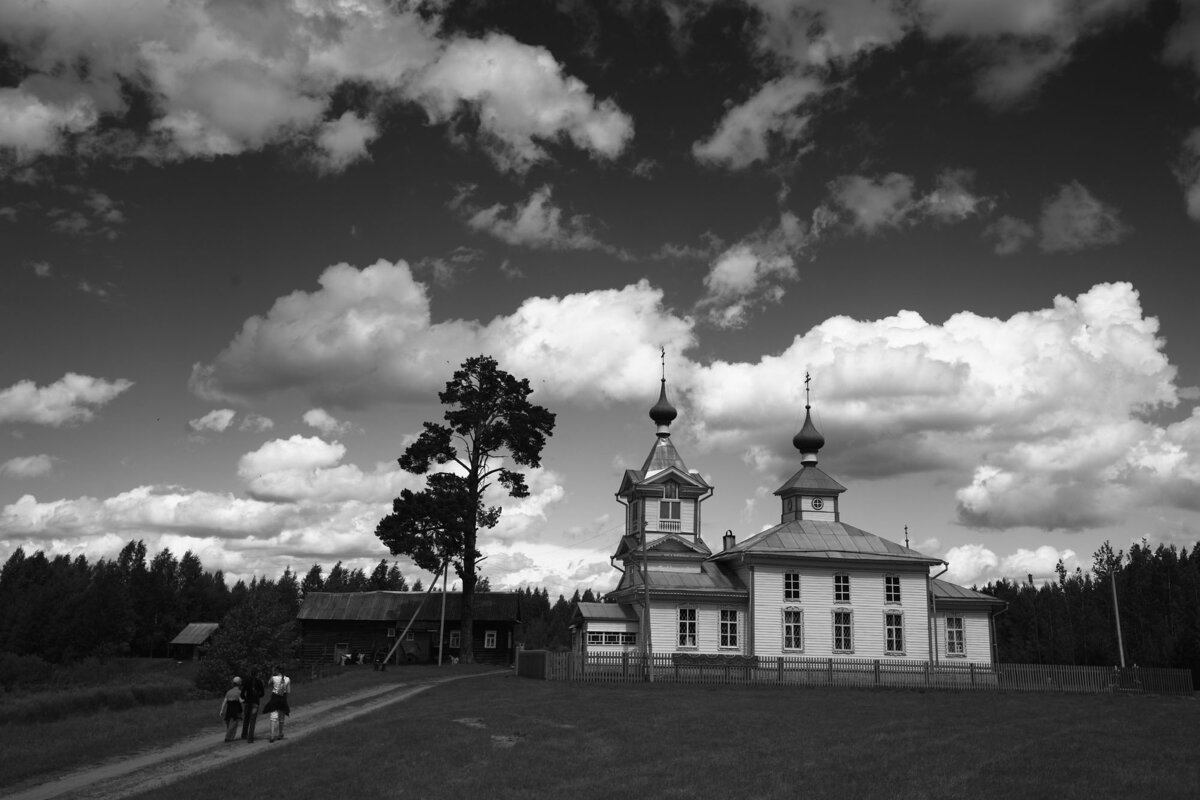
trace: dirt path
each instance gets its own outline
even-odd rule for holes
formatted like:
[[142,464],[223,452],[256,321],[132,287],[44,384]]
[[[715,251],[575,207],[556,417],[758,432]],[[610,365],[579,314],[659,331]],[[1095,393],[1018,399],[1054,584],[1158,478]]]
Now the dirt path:
[[[156,750],[68,773],[36,787],[8,796],[5,800],[50,800],[64,796],[89,800],[114,800],[164,786],[186,777],[255,756],[263,755],[267,748],[284,747],[313,733],[412,697],[435,686],[452,681],[506,674],[502,671],[459,676],[416,683],[377,687],[299,707],[288,719],[285,730],[286,740],[272,744],[261,734],[252,745],[241,741],[227,744],[211,731],[195,735]],[[257,730],[265,733],[270,721],[260,716]]]

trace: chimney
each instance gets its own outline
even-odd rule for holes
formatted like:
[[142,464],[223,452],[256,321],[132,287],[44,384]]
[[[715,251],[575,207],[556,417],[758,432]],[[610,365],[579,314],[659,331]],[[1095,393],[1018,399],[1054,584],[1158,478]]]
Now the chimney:
[[723,551],[729,550],[735,546],[736,542],[736,538],[731,530],[727,530],[723,537]]

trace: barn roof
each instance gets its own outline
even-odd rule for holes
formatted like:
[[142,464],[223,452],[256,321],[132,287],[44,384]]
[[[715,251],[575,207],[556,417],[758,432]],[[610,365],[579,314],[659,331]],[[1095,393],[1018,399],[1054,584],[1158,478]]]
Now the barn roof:
[[940,559],[928,556],[899,544],[841,522],[814,520],[794,520],[766,530],[714,556],[712,560],[723,561],[742,555],[798,557],[844,561],[907,562],[919,565],[935,565],[943,563]]
[[[296,618],[311,621],[407,621],[417,614],[417,619],[423,621],[437,621],[442,613],[442,593],[374,591],[370,592],[343,593],[310,592],[304,598]],[[503,620],[516,621],[520,619],[518,594],[501,592],[477,592],[474,596],[473,608],[475,620]],[[461,592],[445,593],[445,614],[448,619],[458,619],[461,615]]]
[[173,645],[202,645],[219,627],[219,623],[190,623],[169,643]]

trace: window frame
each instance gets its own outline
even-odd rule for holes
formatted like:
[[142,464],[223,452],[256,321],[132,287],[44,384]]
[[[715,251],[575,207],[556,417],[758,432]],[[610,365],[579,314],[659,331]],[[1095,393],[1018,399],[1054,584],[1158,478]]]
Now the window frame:
[[799,572],[785,572],[783,578],[783,600],[786,602],[798,602],[801,598],[801,578]]
[[884,612],[883,620],[884,630],[884,650],[887,655],[895,655],[902,656],[906,654],[905,643],[905,634],[904,615],[901,611],[889,610]]
[[495,630],[486,630],[484,633],[484,638],[483,649],[496,649],[498,642],[498,632]]
[[739,612],[735,609],[719,609],[718,620],[718,648],[724,650],[740,650],[739,625]]
[[[844,604],[851,604],[850,574],[845,572],[834,573],[833,580],[834,584],[833,599],[833,603]],[[839,582],[845,585],[840,587]]]
[[[678,606],[676,615],[677,625],[677,633],[676,637],[677,649],[686,650],[698,650],[698,612],[695,606]],[[686,641],[690,638],[690,644]]]
[[461,630],[450,630],[448,638],[447,647],[450,649],[461,649]]
[[[961,615],[946,615],[944,619],[945,643],[945,655],[949,658],[966,658],[966,632],[965,617]],[[957,642],[952,642],[951,636],[952,632],[957,634]],[[952,629],[950,624],[951,620],[957,621],[957,627]]]
[[[804,652],[804,613],[802,608],[794,607],[783,607],[781,611],[781,650],[788,652]],[[789,626],[793,626],[799,630],[793,634],[789,634]],[[796,615],[795,621],[789,621],[788,616],[792,614]],[[790,636],[793,641],[792,647],[788,645]]]
[[[854,653],[854,628],[853,611],[848,609],[836,609],[831,612],[832,616],[832,653]],[[839,647],[839,626],[843,626],[847,629],[843,646]],[[845,617],[845,622],[839,623],[839,617]]]
[[898,605],[902,604],[902,593],[900,576],[894,574],[884,575],[884,595],[885,603],[891,605]]

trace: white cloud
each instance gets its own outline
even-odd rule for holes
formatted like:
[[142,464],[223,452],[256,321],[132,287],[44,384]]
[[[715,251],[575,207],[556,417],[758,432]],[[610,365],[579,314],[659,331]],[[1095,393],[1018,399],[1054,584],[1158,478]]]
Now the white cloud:
[[[545,157],[543,142],[564,141],[604,159],[618,156],[632,135],[632,121],[610,100],[597,101],[580,80],[566,75],[548,51],[495,34],[479,40],[441,36],[439,8],[372,0],[329,2],[286,0],[268,5],[134,0],[117,5],[47,0],[36,3],[0,4],[0,32],[27,75],[18,86],[0,89],[0,145],[22,161],[63,152],[66,135],[91,136],[88,152],[163,160],[237,154],[277,143],[302,143],[323,170],[339,170],[367,156],[366,145],[379,135],[378,111],[394,101],[421,105],[438,122],[454,123],[466,112],[477,114],[483,145],[502,166],[520,170]],[[138,85],[155,98],[149,137],[125,129],[120,137],[106,137],[96,128],[102,115],[120,125],[130,110],[125,87]],[[331,119],[334,94],[348,80],[368,89],[356,106]]]
[[804,248],[806,233],[803,224],[791,212],[783,212],[777,228],[752,235],[722,252],[713,262],[704,279],[705,293],[696,306],[713,324],[723,328],[735,328],[746,325],[752,312],[762,306],[781,301],[785,293],[785,284],[798,278],[794,254]]
[[988,226],[984,231],[984,236],[994,240],[994,252],[998,255],[1011,255],[1017,253],[1037,235],[1033,226],[1023,220],[1005,214]]
[[655,363],[659,344],[665,345],[677,360],[694,342],[692,319],[671,314],[663,308],[663,293],[643,282],[617,290],[600,290],[557,297],[527,299],[511,314],[485,324],[461,319],[432,324],[426,286],[415,281],[407,264],[382,261],[358,271],[345,263],[329,268],[320,276],[321,289],[311,293],[297,291],[276,301],[265,317],[252,317],[212,363],[193,367],[192,386],[202,396],[255,396],[285,389],[299,389],[320,405],[361,406],[398,398],[428,396],[449,378],[450,366],[481,352],[492,354],[506,370],[528,378],[543,397],[571,397],[593,403],[645,395],[645,365]]
[[243,431],[260,432],[271,430],[274,426],[274,420],[256,413],[250,412],[244,415],[242,420],[239,424],[239,430]]
[[14,457],[0,464],[0,474],[7,475],[16,478],[29,478],[38,477],[49,474],[53,469],[54,458],[44,454]]
[[610,100],[597,102],[579,79],[563,76],[561,67],[548,50],[524,45],[507,36],[494,33],[481,40],[459,39],[449,44],[438,60],[420,77],[417,87],[428,114],[437,121],[448,119],[466,107],[475,111],[485,136],[485,144],[496,162],[503,168],[520,171],[548,157],[541,142],[568,140],[599,158],[610,159],[619,156],[633,135],[633,121]]
[[236,411],[226,408],[221,409],[215,409],[198,418],[189,420],[188,425],[193,431],[200,432],[205,431],[222,432],[229,428],[236,415]]
[[869,235],[930,220],[936,223],[954,224],[990,209],[993,203],[990,198],[977,195],[970,189],[974,176],[969,170],[947,169],[936,175],[933,189],[924,195],[917,194],[915,180],[909,175],[892,173],[876,178],[860,175],[844,175],[829,183],[829,197],[815,215],[817,232],[822,232],[838,220],[843,220],[850,230]]
[[1187,64],[1200,76],[1200,6],[1186,2],[1180,4],[1179,20],[1169,33],[1164,52],[1165,59],[1171,63]]
[[54,426],[90,421],[94,416],[93,408],[105,405],[133,386],[131,381],[120,379],[114,381],[73,373],[68,373],[54,383],[39,388],[30,380],[24,380],[0,391],[0,423],[27,423]]
[[1074,551],[1070,549],[1059,549],[1045,544],[1033,550],[1020,548],[1015,552],[1002,558],[985,546],[977,544],[969,544],[950,548],[943,557],[949,566],[944,578],[949,581],[964,586],[981,585],[1004,578],[1023,584],[1032,574],[1035,584],[1057,580],[1055,568],[1060,558],[1069,572],[1081,566]]
[[587,221],[581,216],[564,217],[563,211],[552,202],[550,187],[544,186],[532,194],[526,203],[508,208],[499,204],[475,211],[467,220],[467,225],[474,230],[486,233],[510,245],[559,250],[584,249],[601,249],[605,246],[590,232]]
[[345,433],[352,429],[351,424],[339,420],[321,408],[314,408],[305,412],[302,418],[305,424],[316,429],[326,436]]
[[1119,220],[1118,209],[1100,201],[1078,182],[1072,182],[1061,187],[1058,193],[1044,203],[1040,220],[1041,238],[1039,247],[1048,252],[1071,252],[1098,246],[1114,244],[1124,237],[1131,229]]
[[40,278],[49,278],[53,273],[50,263],[43,261],[33,262],[32,267],[34,274]]
[[702,162],[732,169],[744,168],[755,162],[767,160],[772,138],[791,144],[802,141],[810,117],[798,111],[805,102],[821,91],[821,84],[814,79],[788,76],[767,83],[752,97],[744,103],[729,110],[708,139],[693,143],[693,155]]

